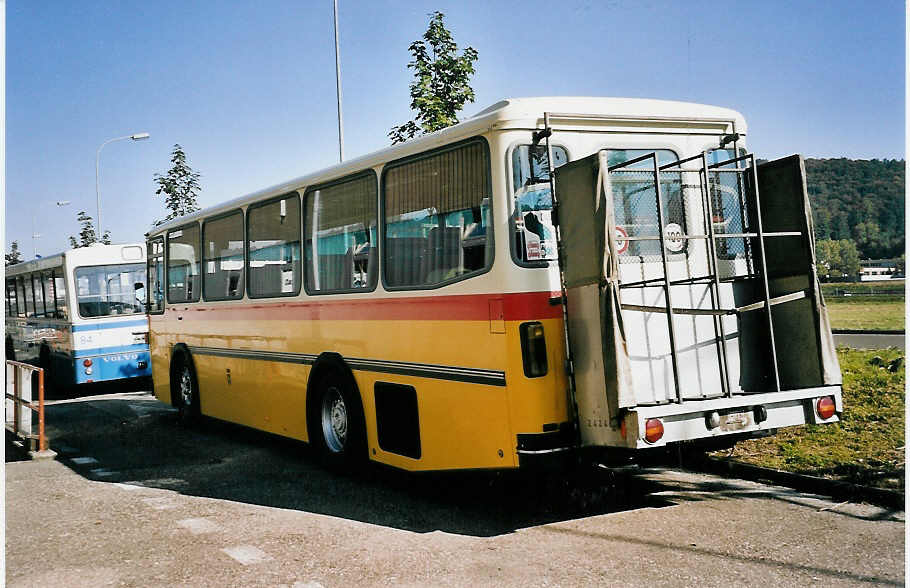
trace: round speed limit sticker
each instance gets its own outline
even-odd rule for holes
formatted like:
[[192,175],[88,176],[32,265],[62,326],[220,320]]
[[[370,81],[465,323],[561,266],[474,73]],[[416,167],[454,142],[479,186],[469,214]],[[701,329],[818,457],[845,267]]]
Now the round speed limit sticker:
[[621,227],[616,226],[615,238],[617,254],[621,254],[625,253],[628,249],[629,243],[628,239],[628,235],[625,229]]
[[664,229],[664,240],[666,249],[671,252],[677,253],[683,250],[685,245],[685,239],[682,238],[683,232],[682,227],[676,223],[668,223]]

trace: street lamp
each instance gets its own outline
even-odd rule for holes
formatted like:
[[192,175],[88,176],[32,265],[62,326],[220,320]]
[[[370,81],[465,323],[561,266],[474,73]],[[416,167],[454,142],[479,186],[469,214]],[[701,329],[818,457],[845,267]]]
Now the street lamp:
[[112,142],[121,140],[130,139],[135,141],[147,139],[151,136],[146,132],[124,136],[110,139],[101,144],[98,149],[96,155],[96,188],[97,210],[97,237],[98,241],[102,241],[101,206],[101,202],[99,182],[99,171],[100,153],[104,146]]
[[[41,234],[36,232],[36,212],[33,208],[32,217],[32,233],[34,253],[35,258],[39,257],[38,256],[37,241],[41,236]],[[63,207],[69,205],[70,201],[66,200],[64,201],[56,201],[55,204],[58,207]]]

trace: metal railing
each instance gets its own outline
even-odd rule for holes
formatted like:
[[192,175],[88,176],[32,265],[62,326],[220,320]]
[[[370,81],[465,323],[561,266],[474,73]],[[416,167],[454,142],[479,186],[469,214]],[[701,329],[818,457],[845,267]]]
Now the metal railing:
[[[6,378],[5,421],[6,429],[25,441],[32,451],[45,452],[48,448],[48,442],[45,432],[44,391],[44,369],[21,362],[6,360]],[[37,433],[35,430],[32,413],[37,413]]]

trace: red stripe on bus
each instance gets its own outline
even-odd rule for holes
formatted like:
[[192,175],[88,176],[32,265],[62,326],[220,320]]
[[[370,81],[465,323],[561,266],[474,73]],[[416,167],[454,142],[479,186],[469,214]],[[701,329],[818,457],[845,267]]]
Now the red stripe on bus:
[[[211,306],[173,304],[168,306],[168,311],[183,315],[199,313],[199,319],[226,320],[471,320],[475,321],[497,319],[509,321],[534,320],[561,318],[561,306],[550,304],[551,292],[531,292],[533,293],[467,295],[348,300],[276,302],[253,300],[243,304]],[[496,310],[495,300],[502,300],[502,316],[491,316]]]

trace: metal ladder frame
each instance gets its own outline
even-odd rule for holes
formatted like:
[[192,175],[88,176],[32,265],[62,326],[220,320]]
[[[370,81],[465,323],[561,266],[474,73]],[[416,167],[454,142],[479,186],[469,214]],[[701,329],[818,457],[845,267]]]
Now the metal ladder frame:
[[[712,164],[708,164],[708,151],[660,166],[654,152],[608,167],[608,174],[650,159],[651,165],[638,171],[648,171],[653,174],[659,236],[627,237],[631,240],[659,240],[663,276],[620,285],[621,289],[661,286],[664,294],[664,307],[621,304],[623,310],[666,313],[676,402],[683,403],[679,378],[678,353],[674,321],[674,314],[708,315],[712,316],[722,393],[724,397],[733,397],[726,346],[726,334],[723,322],[724,316],[764,309],[766,314],[772,379],[775,391],[781,391],[772,313],[772,306],[805,297],[805,293],[795,293],[771,298],[765,247],[765,238],[792,236],[805,237],[803,231],[766,233],[762,226],[760,197],[755,159],[753,154],[745,154]],[[660,173],[666,171],[698,174],[705,235],[680,235],[681,239],[690,240],[705,239],[708,270],[706,275],[678,280],[670,280],[666,248],[665,219]],[[750,262],[749,279],[761,278],[762,298],[759,302],[732,309],[720,309],[720,278],[718,268],[717,239],[745,238],[747,258]],[[709,173],[719,178],[722,173],[736,173],[743,233],[715,233],[713,223],[713,208]],[[671,286],[692,284],[708,283],[712,309],[687,309],[674,307],[672,303]],[[755,203],[755,219],[747,217],[746,191],[743,182],[743,173],[750,173]],[[751,243],[754,238],[758,251],[758,268],[756,265]],[[697,161],[701,164],[698,168],[685,169],[682,165]]]

